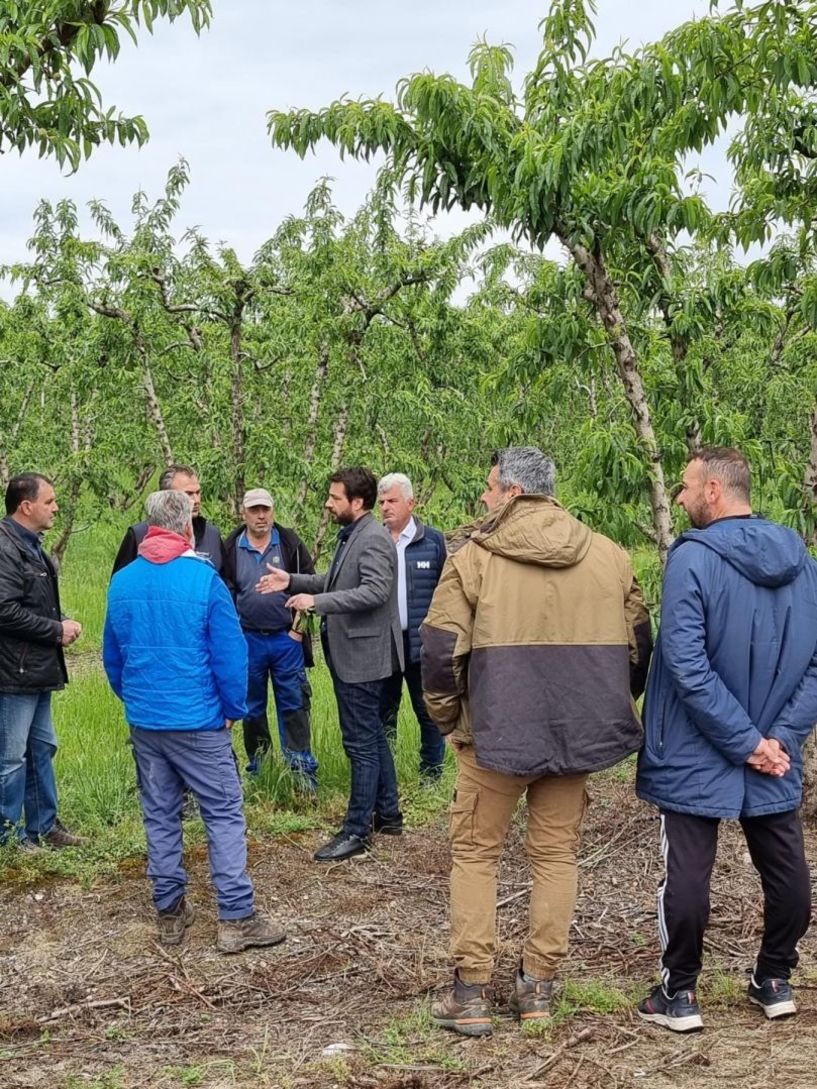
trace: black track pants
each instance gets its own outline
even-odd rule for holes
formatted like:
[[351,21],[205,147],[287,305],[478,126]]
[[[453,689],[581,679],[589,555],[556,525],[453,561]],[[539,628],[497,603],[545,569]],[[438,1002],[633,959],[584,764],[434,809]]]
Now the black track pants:
[[[719,819],[661,810],[661,845],[666,868],[665,879],[658,892],[658,928],[662,948],[661,969],[665,987],[670,994],[683,990],[694,990],[701,966],[704,933],[710,913],[710,881],[716,853]],[[804,853],[803,834],[798,810],[740,819],[753,863],[760,876],[764,895],[764,931],[756,968],[757,981],[769,978],[788,979],[798,960],[797,943],[809,926],[811,901],[810,876]]]

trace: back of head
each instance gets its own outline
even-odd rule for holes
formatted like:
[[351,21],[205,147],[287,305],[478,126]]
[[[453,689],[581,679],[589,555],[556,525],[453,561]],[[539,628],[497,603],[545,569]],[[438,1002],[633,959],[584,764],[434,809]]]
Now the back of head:
[[350,501],[356,498],[361,498],[363,509],[368,511],[374,508],[377,498],[377,481],[374,475],[368,468],[357,466],[336,471],[329,477],[329,482],[342,484],[346,492],[346,497]]
[[556,469],[553,460],[536,447],[516,447],[512,446],[497,451],[493,454],[491,464],[498,466],[498,482],[503,493],[515,484],[524,494],[538,494],[552,497],[555,492]]
[[693,462],[700,462],[704,475],[719,481],[725,495],[736,501],[749,504],[751,497],[751,471],[747,458],[739,449],[723,446],[704,446],[689,459]]
[[181,536],[185,536],[192,521],[192,504],[190,498],[183,492],[167,490],[151,493],[146,500],[146,511],[148,525],[174,532]]

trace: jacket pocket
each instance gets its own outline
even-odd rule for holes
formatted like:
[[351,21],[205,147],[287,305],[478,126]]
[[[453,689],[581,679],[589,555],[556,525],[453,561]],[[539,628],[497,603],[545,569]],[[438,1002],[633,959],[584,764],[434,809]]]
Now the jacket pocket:
[[378,627],[354,627],[350,626],[346,632],[347,637],[351,638],[370,637],[377,637],[382,635],[382,629]]

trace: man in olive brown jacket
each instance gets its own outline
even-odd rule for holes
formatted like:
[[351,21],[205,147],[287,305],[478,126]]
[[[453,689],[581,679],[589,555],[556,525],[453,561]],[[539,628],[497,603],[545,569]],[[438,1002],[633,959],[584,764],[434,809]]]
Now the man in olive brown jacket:
[[520,1021],[547,1018],[555,972],[567,949],[569,927],[575,905],[579,831],[586,804],[585,782],[589,773],[611,766],[640,748],[641,726],[633,698],[643,691],[651,647],[649,618],[626,551],[573,518],[553,497],[555,470],[553,462],[534,447],[510,447],[495,455],[483,500],[489,516],[467,532],[447,562],[421,633],[424,694],[429,711],[443,733],[449,734],[458,760],[457,790],[451,809],[451,947],[456,970],[453,987],[432,1010],[437,1024],[466,1035],[490,1035],[492,1022],[488,991],[494,960],[496,886],[499,857],[518,799],[526,793],[528,809],[527,847],[533,876],[529,931],[509,1005]]

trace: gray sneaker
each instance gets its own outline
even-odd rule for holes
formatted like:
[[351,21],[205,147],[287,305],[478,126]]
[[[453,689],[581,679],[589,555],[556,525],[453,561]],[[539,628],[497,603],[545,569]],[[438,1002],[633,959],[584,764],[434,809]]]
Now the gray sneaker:
[[285,941],[286,931],[278,924],[255,912],[251,915],[237,920],[219,920],[218,924],[217,947],[218,951],[227,954],[237,953],[251,947],[259,947],[275,945]]
[[16,841],[16,846],[19,851],[26,854],[33,855],[41,854],[45,853],[45,848],[27,837]]
[[159,942],[166,946],[175,946],[181,944],[187,928],[193,923],[195,916],[195,909],[183,896],[172,910],[157,913]]

